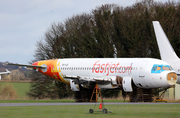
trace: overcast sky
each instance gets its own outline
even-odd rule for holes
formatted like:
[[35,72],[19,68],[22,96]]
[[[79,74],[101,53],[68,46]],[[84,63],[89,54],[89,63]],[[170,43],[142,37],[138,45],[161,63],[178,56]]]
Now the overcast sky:
[[[57,23],[58,22],[62,22],[69,17],[73,16],[74,15],[84,13],[88,13],[93,9],[94,9],[98,6],[100,6],[107,3],[111,4],[112,3],[117,4],[124,7],[129,6],[135,3],[138,0],[0,0],[0,62],[3,62],[8,61],[14,63],[29,64],[27,63],[33,59],[34,59],[33,55],[36,49],[35,45],[38,40],[42,39],[43,35],[53,22]],[[165,2],[169,0],[154,0],[156,1],[160,1]]]

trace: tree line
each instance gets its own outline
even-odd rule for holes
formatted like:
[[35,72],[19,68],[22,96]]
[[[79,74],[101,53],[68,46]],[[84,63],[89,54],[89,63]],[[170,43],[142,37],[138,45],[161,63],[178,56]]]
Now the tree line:
[[[180,51],[179,47],[180,41],[180,3],[169,1],[165,3],[157,2],[153,0],[143,0],[136,3],[131,6],[125,7],[121,6],[117,4],[106,4],[95,8],[89,13],[83,13],[79,15],[75,15],[67,19],[62,22],[52,23],[51,27],[46,30],[44,37],[35,44],[37,48],[34,55],[35,59],[31,62],[42,60],[57,58],[112,58],[135,57],[143,57],[160,58],[159,50],[157,45],[154,31],[152,21],[159,21],[168,37],[174,49],[178,56],[180,56]],[[43,95],[40,98],[50,97],[52,99],[61,97],[60,98],[72,96],[72,92],[67,84],[65,85],[54,80],[44,76],[39,73],[33,74],[34,80],[37,83],[32,83],[31,90],[29,93],[30,96],[34,98],[38,98],[39,94]],[[105,91],[103,94],[108,97],[117,96],[119,92],[115,90],[114,92]],[[50,93],[56,93],[54,98]],[[50,89],[45,87],[52,87]],[[48,82],[48,85],[44,84]]]

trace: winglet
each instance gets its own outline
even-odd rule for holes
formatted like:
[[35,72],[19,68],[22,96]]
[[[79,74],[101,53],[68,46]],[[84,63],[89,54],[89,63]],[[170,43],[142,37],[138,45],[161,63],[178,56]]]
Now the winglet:
[[[12,73],[10,71],[6,69],[6,72],[0,72],[0,75],[5,74],[7,74]],[[0,79],[1,81],[1,76]]]
[[161,59],[167,62],[169,62],[179,60],[179,59],[176,54],[169,41],[159,22],[157,21],[153,21],[153,25],[157,41],[160,53]]
[[12,73],[7,69],[5,69],[7,73]]

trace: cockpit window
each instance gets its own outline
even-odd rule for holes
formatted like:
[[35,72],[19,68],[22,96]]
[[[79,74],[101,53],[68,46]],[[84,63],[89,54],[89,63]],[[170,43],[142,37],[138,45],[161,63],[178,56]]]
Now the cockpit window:
[[161,70],[161,67],[157,67],[157,70]]
[[163,66],[162,69],[165,70],[171,70],[171,68],[166,66]]
[[162,65],[154,64],[152,68],[151,73],[161,73],[163,71],[172,70],[171,66],[167,65]]

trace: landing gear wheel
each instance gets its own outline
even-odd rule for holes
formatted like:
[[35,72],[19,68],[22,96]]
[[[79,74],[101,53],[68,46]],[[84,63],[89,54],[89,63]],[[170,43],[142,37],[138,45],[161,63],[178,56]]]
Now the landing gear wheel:
[[105,107],[103,110],[103,113],[107,114],[105,113],[107,113],[107,109]]
[[93,113],[93,109],[89,109],[89,113]]

